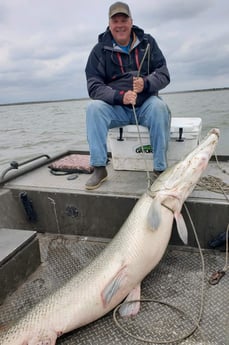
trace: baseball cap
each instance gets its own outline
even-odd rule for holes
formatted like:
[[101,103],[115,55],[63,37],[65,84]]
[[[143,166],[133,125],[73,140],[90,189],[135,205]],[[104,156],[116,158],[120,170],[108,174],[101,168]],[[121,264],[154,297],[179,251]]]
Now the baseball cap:
[[109,18],[110,18],[115,15],[118,14],[124,14],[128,16],[129,17],[131,17],[131,13],[129,7],[126,3],[120,2],[116,2],[110,6],[109,11]]

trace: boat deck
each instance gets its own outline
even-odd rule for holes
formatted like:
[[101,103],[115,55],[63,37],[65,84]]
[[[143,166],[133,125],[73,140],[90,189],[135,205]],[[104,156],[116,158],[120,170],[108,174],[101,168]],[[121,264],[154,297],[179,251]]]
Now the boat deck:
[[[108,172],[108,179],[98,189],[91,191],[85,190],[85,184],[90,175],[82,173],[60,176],[52,175],[48,167],[50,163],[44,163],[39,167],[22,175],[12,179],[5,183],[0,191],[1,197],[5,202],[0,204],[0,212],[3,216],[0,220],[0,228],[18,228],[18,222],[22,229],[34,230],[40,232],[71,234],[83,236],[90,236],[112,238],[119,229],[137,201],[147,188],[147,174],[143,171],[129,171],[113,170],[112,158],[107,166]],[[215,237],[218,233],[225,231],[228,223],[229,205],[229,160],[223,160],[219,165],[214,161],[209,162],[208,167],[203,176],[206,180],[202,179],[187,200],[186,204],[196,227],[202,247],[208,247],[208,241]],[[31,202],[36,219],[27,220],[20,199],[23,192]],[[175,230],[172,237],[172,244],[181,244]],[[194,238],[190,230],[189,245],[195,246]],[[14,213],[3,205],[11,203]],[[190,229],[188,216],[183,212],[188,228]],[[149,173],[153,182],[154,180],[153,174]],[[213,176],[213,180],[208,179]],[[32,216],[27,214],[27,218]]]
[[[117,313],[117,318],[120,324],[132,335],[128,335],[121,330],[115,323],[111,312],[97,321],[63,336],[57,340],[57,345],[90,345],[134,344],[138,345],[143,343],[131,337],[138,336],[157,344],[161,341],[173,341],[187,336],[195,325],[195,321],[198,317],[200,312],[202,295],[202,281],[203,273],[200,255],[197,249],[186,247],[169,246],[163,258],[157,267],[143,280],[141,299],[154,299],[149,302],[142,302],[140,313],[135,318],[127,319],[120,319]],[[40,244],[42,264],[16,291],[7,297],[5,301],[0,307],[0,340],[4,327],[8,326],[14,320],[22,316],[39,301],[66,282],[72,275],[76,273],[86,265],[106,246],[107,240],[95,239],[66,235],[56,235],[38,234]],[[225,264],[225,253],[213,250],[204,250],[205,271],[203,311],[199,329],[179,343],[185,345],[229,345],[229,301],[228,297],[229,275],[224,276],[217,285],[209,285],[208,280],[214,271],[221,270]],[[173,308],[181,308],[180,312]]]
[[[21,189],[27,188],[32,190],[54,190],[58,191],[62,190],[73,193],[84,193],[88,195],[113,195],[117,196],[139,198],[146,189],[147,187],[147,174],[143,171],[134,171],[114,170],[112,164],[112,160],[111,158],[107,166],[108,174],[108,180],[101,185],[98,189],[91,191],[85,190],[85,184],[90,175],[82,173],[78,173],[67,175],[52,175],[48,166],[51,163],[44,164],[40,167],[6,183],[4,187],[11,188],[15,188],[17,187]],[[218,178],[227,185],[229,185],[229,156],[227,159],[219,162],[219,165],[214,161],[210,161],[208,167],[202,176],[214,176]],[[225,197],[220,193],[214,193],[213,189],[211,190],[205,190],[196,188],[188,199],[203,199],[216,201],[225,200]],[[155,178],[152,173],[150,173],[151,181],[153,182]]]

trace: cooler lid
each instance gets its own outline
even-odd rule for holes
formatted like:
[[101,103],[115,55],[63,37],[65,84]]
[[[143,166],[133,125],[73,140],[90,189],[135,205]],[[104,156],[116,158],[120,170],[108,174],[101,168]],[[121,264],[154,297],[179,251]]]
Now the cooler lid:
[[[202,123],[202,119],[201,118],[193,117],[172,117],[171,120],[171,128],[170,133],[179,133],[179,128],[183,128],[183,133],[199,133],[201,130]],[[131,133],[136,134],[138,133],[138,129],[136,125],[127,125],[122,127],[124,133]],[[139,125],[139,131],[142,133],[148,133],[148,128],[143,126]],[[119,127],[117,127],[112,129],[109,131],[115,133],[119,131]]]
[[137,126],[135,125],[127,125],[123,127],[124,131],[130,133],[138,133],[138,129],[139,127],[139,131],[141,132],[145,132],[148,133],[148,128],[143,126],[139,125],[137,129]]
[[183,129],[183,133],[198,132],[200,132],[202,124],[202,120],[201,118],[191,117],[172,117],[171,120],[171,128],[170,132],[172,133],[175,132],[179,132],[179,128],[181,128]]

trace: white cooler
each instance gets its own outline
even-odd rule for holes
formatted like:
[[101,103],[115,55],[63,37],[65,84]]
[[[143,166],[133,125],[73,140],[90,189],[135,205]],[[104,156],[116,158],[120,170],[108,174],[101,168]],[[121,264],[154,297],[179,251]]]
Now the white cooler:
[[[129,170],[144,171],[146,170],[153,171],[153,154],[149,138],[149,133],[147,128],[139,125],[140,134],[144,150],[144,154],[142,154],[142,150],[136,125],[128,125],[121,128],[114,128],[110,130],[108,135],[112,158],[112,162],[114,170]],[[167,153],[168,165],[170,166],[184,158],[184,157],[198,145],[200,139],[202,124],[201,118],[195,118],[173,117],[171,121],[170,139]]]

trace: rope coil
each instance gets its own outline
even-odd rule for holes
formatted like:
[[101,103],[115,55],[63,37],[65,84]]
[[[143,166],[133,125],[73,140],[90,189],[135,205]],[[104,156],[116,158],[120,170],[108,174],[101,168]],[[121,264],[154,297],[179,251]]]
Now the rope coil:
[[203,190],[207,190],[212,192],[224,194],[225,198],[225,199],[229,201],[228,197],[229,193],[229,185],[226,183],[222,181],[223,180],[219,178],[211,175],[207,175],[209,176],[205,176],[200,179],[195,188],[196,189]]

